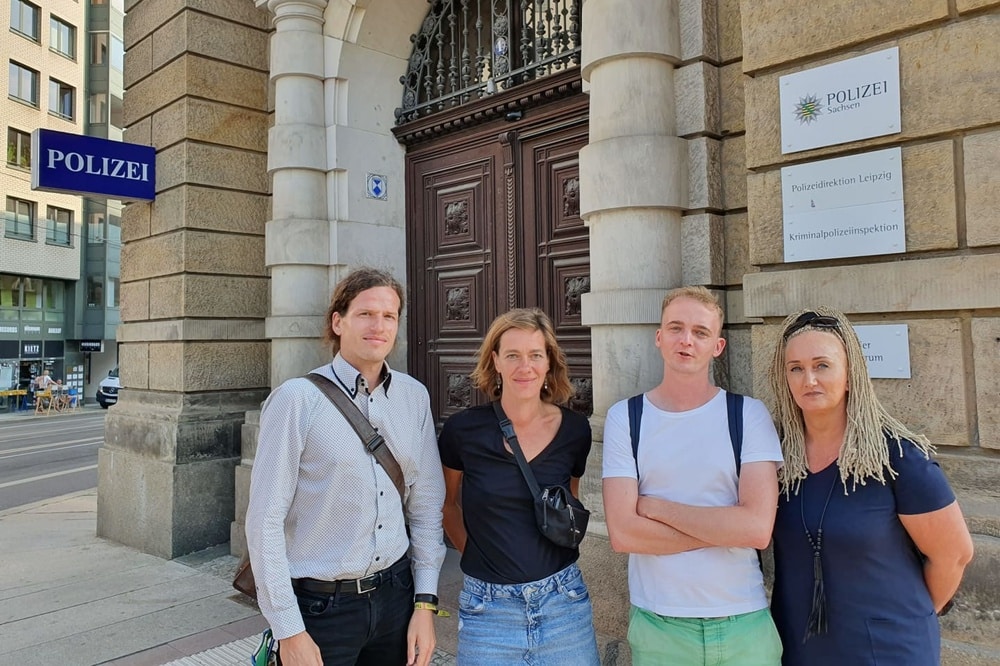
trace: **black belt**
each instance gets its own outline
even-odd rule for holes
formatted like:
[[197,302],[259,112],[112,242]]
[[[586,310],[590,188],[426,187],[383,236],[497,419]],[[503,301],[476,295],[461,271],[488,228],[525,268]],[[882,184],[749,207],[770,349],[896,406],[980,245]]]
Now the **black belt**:
[[366,594],[372,592],[382,585],[391,582],[393,575],[405,570],[410,566],[410,558],[405,555],[389,567],[373,574],[362,578],[331,581],[327,581],[311,578],[305,578],[291,579],[293,589],[316,594],[327,594],[331,595],[342,594]]

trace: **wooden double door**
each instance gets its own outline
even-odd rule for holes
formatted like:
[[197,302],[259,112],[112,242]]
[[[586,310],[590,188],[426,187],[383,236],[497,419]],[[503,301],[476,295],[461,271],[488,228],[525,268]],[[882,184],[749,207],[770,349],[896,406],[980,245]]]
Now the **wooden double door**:
[[409,371],[428,386],[435,415],[440,421],[466,407],[487,401],[472,385],[468,375],[475,367],[477,351],[494,317],[514,307],[539,307],[552,318],[560,344],[567,354],[571,380],[578,391],[569,406],[587,415],[592,411],[590,333],[581,322],[581,295],[590,289],[588,232],[580,216],[578,152],[587,142],[587,97],[579,94],[549,107],[534,108],[517,122],[496,122],[409,150],[406,163],[407,195],[409,314]]

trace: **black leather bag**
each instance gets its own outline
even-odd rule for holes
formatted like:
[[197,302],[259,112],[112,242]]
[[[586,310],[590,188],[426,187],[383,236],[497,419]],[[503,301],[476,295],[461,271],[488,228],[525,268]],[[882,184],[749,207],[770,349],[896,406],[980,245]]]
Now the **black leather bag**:
[[494,401],[493,407],[501,429],[513,453],[522,474],[534,498],[534,509],[537,527],[544,536],[557,545],[567,548],[577,548],[585,535],[589,521],[590,513],[576,497],[566,488],[558,485],[540,488],[523,454],[512,425],[500,405],[499,401]]

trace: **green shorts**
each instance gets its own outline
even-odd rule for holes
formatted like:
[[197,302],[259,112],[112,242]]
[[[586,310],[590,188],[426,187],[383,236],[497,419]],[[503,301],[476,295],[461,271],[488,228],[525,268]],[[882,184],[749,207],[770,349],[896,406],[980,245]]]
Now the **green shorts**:
[[661,616],[632,605],[630,612],[628,639],[632,650],[632,666],[779,666],[782,652],[780,639],[768,609],[732,616],[716,618],[690,618]]

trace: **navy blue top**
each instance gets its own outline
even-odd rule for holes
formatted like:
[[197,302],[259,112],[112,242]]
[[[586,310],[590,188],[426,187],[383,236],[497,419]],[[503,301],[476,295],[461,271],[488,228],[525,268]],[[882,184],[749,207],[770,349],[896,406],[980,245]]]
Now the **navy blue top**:
[[[798,493],[787,499],[781,494],[773,536],[776,574],[771,610],[784,647],[782,666],[937,666],[940,662],[940,630],[933,604],[923,579],[922,558],[897,516],[928,513],[946,507],[956,499],[937,463],[926,458],[911,442],[904,440],[902,458],[895,440],[889,442],[890,463],[899,476],[885,485],[869,478],[866,485],[845,492],[836,462],[819,472],[807,475]],[[823,524],[822,562],[828,614],[828,633],[804,640],[813,593],[813,552],[804,532],[802,510],[804,501],[805,521],[814,539],[831,484],[835,484]]]
[[[548,577],[575,562],[579,555],[578,549],[560,547],[542,535],[535,522],[534,500],[513,455],[506,450],[497,418],[490,404],[471,408],[451,416],[445,423],[438,440],[443,466],[463,472],[461,502],[468,539],[461,560],[462,572],[490,583],[509,584],[525,583]],[[562,484],[568,491],[571,477],[583,476],[591,444],[591,430],[586,417],[562,407],[562,420],[554,439],[528,464],[541,488]]]

